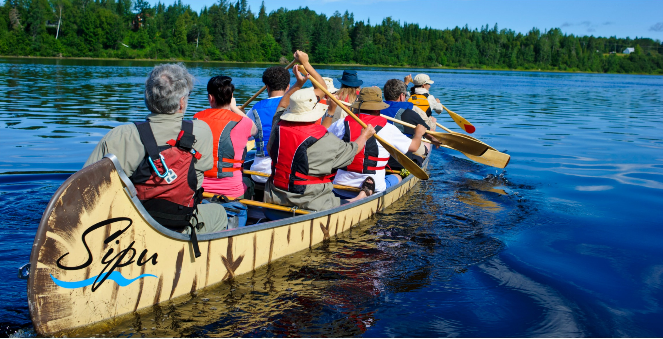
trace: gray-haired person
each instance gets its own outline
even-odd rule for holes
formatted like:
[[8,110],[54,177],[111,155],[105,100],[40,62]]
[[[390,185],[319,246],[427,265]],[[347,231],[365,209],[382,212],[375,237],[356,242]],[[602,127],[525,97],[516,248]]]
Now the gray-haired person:
[[[144,98],[146,107],[152,113],[146,116],[146,123],[134,123],[117,126],[110,131],[101,139],[84,165],[87,166],[100,160],[105,154],[112,153],[117,157],[121,166],[137,188],[139,198],[152,217],[164,226],[172,230],[188,234],[192,231],[189,225],[198,226],[195,233],[210,233],[227,229],[227,216],[223,207],[217,204],[202,204],[197,206],[197,211],[193,212],[196,201],[191,194],[201,187],[205,171],[213,168],[213,138],[211,130],[205,122],[198,120],[183,122],[183,117],[193,85],[193,77],[182,64],[163,64],[154,67],[145,82]],[[191,187],[196,180],[189,180],[188,175],[192,156],[197,182],[196,187]],[[176,146],[166,148],[170,140],[177,140]]]

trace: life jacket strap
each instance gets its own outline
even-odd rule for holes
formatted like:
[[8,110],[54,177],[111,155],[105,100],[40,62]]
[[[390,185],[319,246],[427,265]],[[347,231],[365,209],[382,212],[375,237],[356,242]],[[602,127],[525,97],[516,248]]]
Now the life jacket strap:
[[329,183],[331,182],[331,178],[335,176],[335,173],[323,176],[310,176],[302,174],[302,173],[297,172],[296,171],[295,176],[299,178],[305,179],[305,181],[297,180],[296,179],[293,183],[296,185],[305,185],[320,184]]
[[[310,176],[299,172],[295,172],[294,174],[297,178],[305,180],[297,180],[293,181],[293,185],[308,185],[317,184],[330,183],[332,178],[337,174],[333,173],[323,176]],[[279,169],[287,174],[288,176],[292,174],[292,170],[279,166]]]

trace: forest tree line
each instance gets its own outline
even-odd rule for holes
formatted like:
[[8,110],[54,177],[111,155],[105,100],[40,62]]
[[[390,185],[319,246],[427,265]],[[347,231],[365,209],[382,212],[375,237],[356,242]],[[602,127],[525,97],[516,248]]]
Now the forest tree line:
[[[0,55],[15,56],[117,58],[126,59],[163,59],[256,62],[278,62],[284,57],[291,58],[292,52],[298,49],[308,52],[314,63],[410,66],[433,66],[501,69],[536,69],[547,70],[663,74],[663,43],[647,38],[630,38],[579,36],[564,33],[558,28],[542,31],[536,28],[524,34],[488,25],[479,29],[471,29],[466,26],[443,30],[420,26],[415,23],[402,23],[389,17],[376,24],[354,20],[353,14],[336,12],[330,17],[305,8],[290,10],[281,8],[268,13],[263,2],[257,13],[253,13],[245,0],[234,1],[222,0],[198,13],[179,0],[170,5],[159,3],[153,6],[144,0],[6,0],[0,9]],[[620,53],[627,47],[634,47],[635,51],[626,57]]]

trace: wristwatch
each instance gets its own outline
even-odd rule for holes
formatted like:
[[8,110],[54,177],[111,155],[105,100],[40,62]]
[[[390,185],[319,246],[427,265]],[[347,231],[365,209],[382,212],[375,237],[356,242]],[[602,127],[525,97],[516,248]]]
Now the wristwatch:
[[323,117],[323,119],[326,118],[332,118],[333,120],[334,116],[335,115],[330,115],[327,113],[325,113]]

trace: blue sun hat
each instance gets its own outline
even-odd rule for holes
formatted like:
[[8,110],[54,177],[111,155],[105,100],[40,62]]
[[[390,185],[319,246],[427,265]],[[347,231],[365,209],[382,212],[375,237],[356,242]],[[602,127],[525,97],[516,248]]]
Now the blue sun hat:
[[362,80],[358,79],[357,72],[355,71],[344,71],[342,77],[338,79],[340,83],[346,86],[351,87],[359,87],[363,84]]

